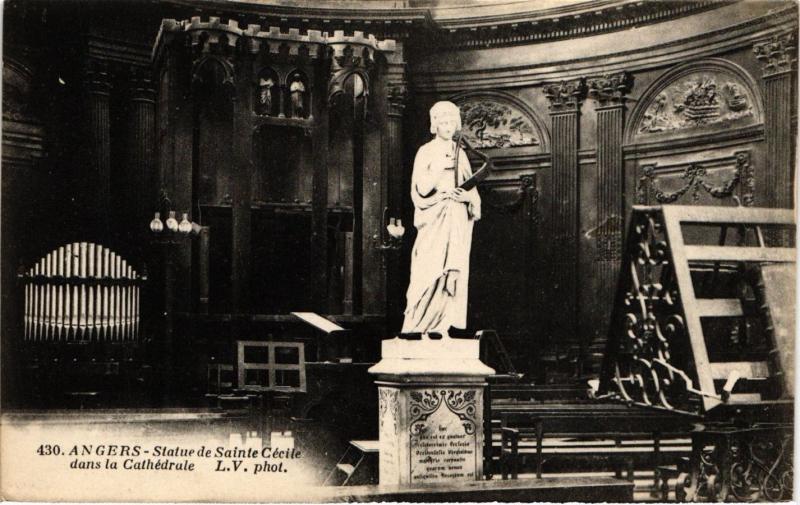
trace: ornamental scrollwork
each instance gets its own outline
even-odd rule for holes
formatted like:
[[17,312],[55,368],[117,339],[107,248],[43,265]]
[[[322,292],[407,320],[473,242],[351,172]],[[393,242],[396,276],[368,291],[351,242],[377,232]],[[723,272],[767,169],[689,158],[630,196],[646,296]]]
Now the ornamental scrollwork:
[[396,433],[398,413],[398,394],[397,390],[386,388],[379,388],[379,426],[382,431],[387,414],[390,415],[393,422],[394,429],[393,433]]
[[424,422],[443,404],[449,410],[456,415],[461,422],[466,434],[474,434],[478,425],[477,418],[477,394],[475,390],[462,390],[443,389],[437,390],[411,391],[410,396],[411,436],[423,434],[427,428]]
[[689,408],[689,394],[698,392],[687,374],[673,362],[673,344],[685,340],[687,330],[681,313],[677,283],[668,253],[664,223],[658,214],[645,213],[634,215],[633,239],[635,244],[630,251],[630,267],[622,270],[629,272],[625,277],[626,287],[623,300],[621,317],[616,326],[620,328],[616,346],[617,357],[613,372],[617,394],[625,401],[641,405],[663,408],[669,410],[687,412]]
[[778,427],[772,429],[732,430],[708,436],[696,435],[693,444],[699,444],[703,446],[691,463],[691,474],[678,479],[675,494],[685,501],[706,501],[713,502],[736,501],[747,502],[780,501],[791,499],[793,490],[793,466],[792,435],[786,430]]

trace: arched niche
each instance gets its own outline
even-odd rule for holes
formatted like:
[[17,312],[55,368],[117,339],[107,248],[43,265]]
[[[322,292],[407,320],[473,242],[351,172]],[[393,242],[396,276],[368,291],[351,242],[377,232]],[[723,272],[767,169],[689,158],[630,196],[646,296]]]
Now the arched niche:
[[311,117],[312,95],[312,88],[310,80],[308,76],[303,70],[296,68],[287,73],[285,80],[284,87],[286,91],[285,106],[284,108],[286,117],[301,119],[307,119]]
[[254,84],[256,92],[254,94],[254,112],[262,116],[268,116],[277,117],[280,112],[280,95],[281,85],[278,73],[273,69],[269,67],[264,67],[258,74]]
[[754,80],[744,69],[727,60],[712,58],[684,64],[676,67],[665,73],[645,91],[631,115],[625,136],[626,144],[638,144],[690,137],[749,127],[763,123],[763,107],[760,93]]
[[196,167],[195,176],[195,198],[199,205],[225,205],[231,203],[231,161],[234,157],[233,146],[233,109],[232,94],[234,90],[229,64],[221,58],[207,57],[200,61],[193,70],[192,91],[194,110],[194,133],[193,137]]
[[462,132],[474,148],[481,149],[502,149],[523,150],[527,153],[549,152],[550,141],[547,129],[536,113],[523,101],[508,93],[496,91],[462,92],[449,99],[461,108],[462,122]]

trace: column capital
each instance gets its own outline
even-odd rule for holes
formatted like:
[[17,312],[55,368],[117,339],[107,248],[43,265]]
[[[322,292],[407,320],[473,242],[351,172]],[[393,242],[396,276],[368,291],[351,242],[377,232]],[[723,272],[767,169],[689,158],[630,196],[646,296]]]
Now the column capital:
[[621,72],[588,78],[586,82],[587,86],[588,96],[594,100],[601,107],[620,105],[624,105],[627,93],[630,91],[633,79],[626,70]]
[[573,112],[578,112],[582,102],[586,95],[586,87],[585,78],[581,78],[555,83],[546,83],[543,88],[544,95],[550,100],[550,109],[551,113]]
[[154,103],[155,97],[155,90],[152,78],[149,70],[141,68],[132,68],[130,74],[130,95],[131,101],[137,102],[140,101],[150,103]]
[[97,60],[92,60],[87,66],[84,72],[84,81],[87,89],[91,94],[105,95],[109,94],[112,86],[110,81],[109,68],[107,63]]
[[388,84],[387,94],[387,98],[389,106],[389,116],[401,116],[408,100],[409,96],[408,88],[406,82],[399,82],[391,83]]
[[796,47],[797,41],[794,32],[787,32],[773,36],[771,39],[754,44],[753,51],[756,57],[762,64],[763,77],[766,78],[786,72],[792,71],[797,60],[796,55]]

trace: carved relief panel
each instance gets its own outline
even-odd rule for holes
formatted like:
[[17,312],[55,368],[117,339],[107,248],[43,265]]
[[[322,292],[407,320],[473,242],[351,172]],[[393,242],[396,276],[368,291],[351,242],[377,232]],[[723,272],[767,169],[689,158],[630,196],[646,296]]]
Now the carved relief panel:
[[544,152],[547,141],[545,130],[533,112],[522,102],[511,95],[496,92],[462,94],[451,99],[461,108],[462,120],[462,133],[471,145],[479,149],[527,147],[533,148],[535,152]]
[[633,115],[632,126],[628,135],[629,142],[646,142],[659,139],[663,136],[690,136],[725,129],[746,127],[760,123],[762,119],[760,102],[752,79],[740,68],[723,60],[710,60],[703,62],[682,66],[670,71],[645,93]]

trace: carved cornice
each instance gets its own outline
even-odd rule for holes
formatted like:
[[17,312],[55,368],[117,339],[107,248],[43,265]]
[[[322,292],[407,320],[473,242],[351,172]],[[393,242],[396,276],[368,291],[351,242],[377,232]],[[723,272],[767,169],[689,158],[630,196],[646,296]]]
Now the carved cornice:
[[481,12],[479,7],[471,10],[477,13],[462,19],[436,19],[436,25],[442,32],[441,48],[456,49],[481,48],[537,42],[613,32],[645,23],[661,22],[701,12],[730,4],[730,0],[703,0],[694,2],[672,1],[648,2],[598,0],[574,5],[565,5],[549,9],[533,9],[528,13],[520,12],[493,16],[491,10],[498,11],[498,6],[487,7],[488,12]]
[[770,40],[758,43],[754,45],[753,50],[756,57],[763,65],[763,77],[769,77],[786,72],[793,71],[797,60],[796,54],[797,48],[797,42],[795,32],[789,32],[773,36]]
[[[413,67],[414,90],[419,92],[452,93],[462,91],[491,90],[507,87],[528,87],[539,86],[544,83],[577,78],[581,76],[624,71],[633,72],[676,65],[706,57],[710,57],[753,45],[776,33],[782,33],[796,26],[796,7],[787,3],[785,8],[778,8],[766,14],[750,18],[743,17],[733,24],[714,30],[705,30],[695,27],[682,38],[666,41],[657,37],[658,31],[643,27],[636,40],[641,42],[637,48],[623,43],[618,49],[601,55],[592,53],[588,50],[578,52],[565,49],[563,59],[548,59],[541,62],[518,57],[509,66],[475,65],[439,68],[429,64],[429,59]],[[559,44],[554,45],[552,51],[562,55]],[[510,54],[525,55],[525,51],[520,50]],[[537,51],[537,46],[531,45],[531,51]]]
[[571,112],[577,112],[580,108],[582,102],[586,95],[586,86],[584,77],[574,80],[545,84],[543,88],[544,95],[550,100],[550,109],[552,113]]
[[625,103],[626,97],[632,86],[633,78],[628,72],[622,71],[622,72],[595,77],[587,78],[587,88],[588,96],[595,100],[601,106],[621,105]]

